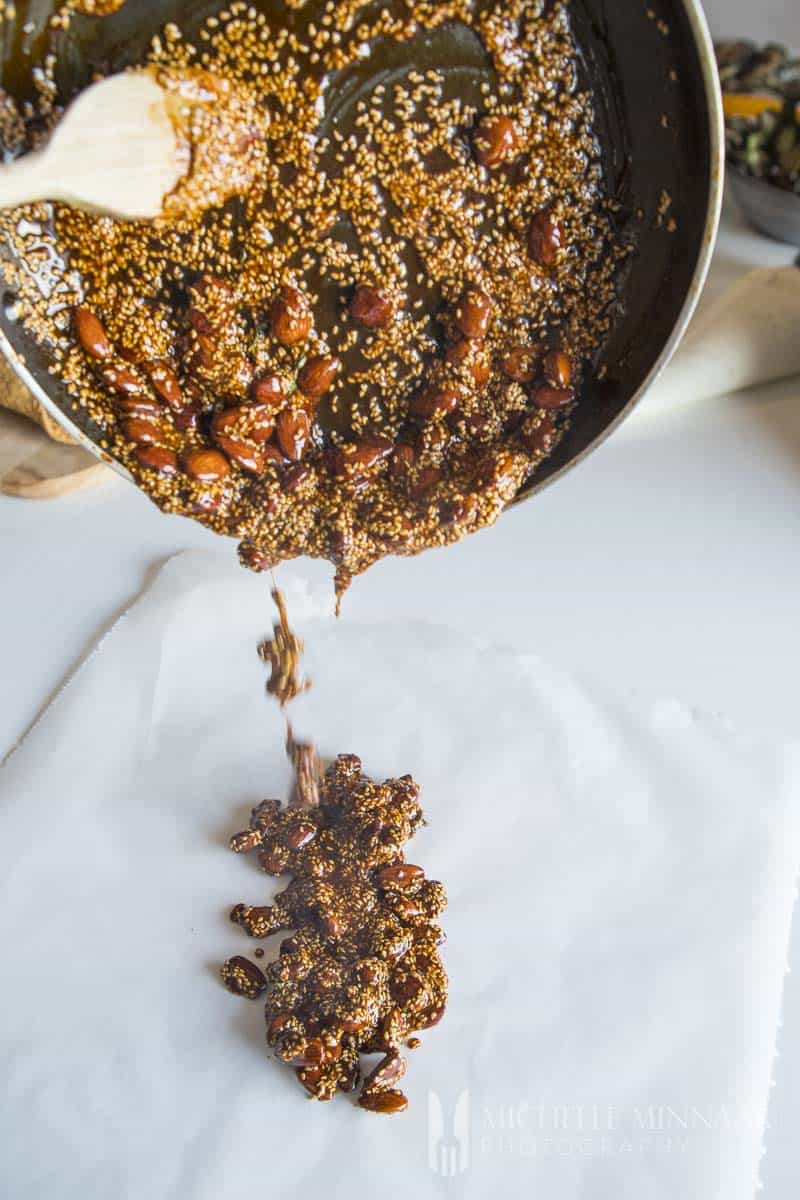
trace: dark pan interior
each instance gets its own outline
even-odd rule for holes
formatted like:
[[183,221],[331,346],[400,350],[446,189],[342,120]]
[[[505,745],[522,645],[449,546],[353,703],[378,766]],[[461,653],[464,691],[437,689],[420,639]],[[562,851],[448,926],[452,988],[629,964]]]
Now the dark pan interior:
[[[590,383],[566,439],[536,477],[537,487],[589,448],[619,416],[650,373],[676,325],[689,292],[706,235],[712,171],[717,170],[701,60],[683,0],[651,0],[648,5],[618,0],[572,0],[573,24],[582,55],[584,72],[594,91],[609,184],[620,203],[620,222],[636,248],[622,284],[616,328],[601,358],[602,372]],[[57,55],[59,88],[66,98],[85,87],[95,71],[112,72],[141,60],[153,35],[170,19],[190,31],[220,7],[214,0],[130,0],[117,14],[101,19],[74,18],[69,32],[43,33],[57,4],[47,0],[17,0],[15,19],[0,21],[0,61],[3,87],[19,101],[32,96],[32,73],[50,50]],[[6,296],[0,308],[0,327],[35,379],[91,438],[93,431],[80,412],[75,412],[59,384],[48,373],[44,354],[12,319],[13,297]],[[255,6],[267,11],[273,24],[298,20],[283,0],[263,0]],[[667,219],[658,224],[657,215],[664,196],[671,200]],[[302,13],[304,21],[321,3],[311,0]]]

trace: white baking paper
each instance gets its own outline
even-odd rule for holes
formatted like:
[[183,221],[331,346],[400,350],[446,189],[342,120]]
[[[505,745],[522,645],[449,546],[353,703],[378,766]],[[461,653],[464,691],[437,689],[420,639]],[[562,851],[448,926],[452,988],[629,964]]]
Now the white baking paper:
[[265,674],[254,649],[272,619],[267,582],[242,572],[227,555],[192,554],[173,560],[95,652],[0,773],[0,943],[2,950],[0,1195],[11,1200],[249,1200],[253,1197],[541,1197],[545,1200],[751,1200],[756,1181],[800,845],[797,751],[698,715],[679,702],[635,700],[616,679],[603,689],[584,685],[535,656],[516,656],[430,626],[360,626],[330,619],[328,598],[310,596],[291,570],[281,574],[293,618],[306,636],[316,690],[296,706],[296,724],[326,752],[357,751],[374,775],[415,774],[429,820],[408,854],[448,886],[446,963],[453,987],[447,1016],[410,1057],[408,1113],[391,1119],[363,1113],[345,1096],[328,1105],[310,1103],[289,1071],[266,1055],[261,1005],[234,998],[219,984],[218,967],[225,957],[254,947],[226,917],[233,902],[266,903],[271,881],[225,847],[253,804],[287,786],[281,718],[263,693]]

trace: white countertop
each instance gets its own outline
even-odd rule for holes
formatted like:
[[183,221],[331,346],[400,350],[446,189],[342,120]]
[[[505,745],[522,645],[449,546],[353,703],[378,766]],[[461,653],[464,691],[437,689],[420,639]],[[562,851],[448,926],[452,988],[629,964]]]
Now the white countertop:
[[753,5],[750,0],[705,0],[704,5],[714,36],[720,38],[734,38],[745,37],[764,40],[781,41],[795,46],[798,41],[798,24],[795,0],[760,0],[759,5]]

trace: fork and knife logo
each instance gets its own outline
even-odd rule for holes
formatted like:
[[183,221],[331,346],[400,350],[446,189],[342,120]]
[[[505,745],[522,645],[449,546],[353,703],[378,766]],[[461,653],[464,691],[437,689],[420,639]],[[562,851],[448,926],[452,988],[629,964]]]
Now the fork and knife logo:
[[458,1096],[451,1112],[446,1112],[439,1095],[434,1091],[428,1092],[428,1163],[432,1172],[443,1177],[454,1177],[468,1170],[470,1165],[470,1098],[468,1090],[462,1090]]

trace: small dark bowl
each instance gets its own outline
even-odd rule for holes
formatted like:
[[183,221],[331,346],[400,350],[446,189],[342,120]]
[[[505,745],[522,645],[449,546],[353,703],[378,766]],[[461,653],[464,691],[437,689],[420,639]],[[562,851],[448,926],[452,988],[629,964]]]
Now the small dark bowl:
[[729,167],[727,177],[731,192],[752,225],[761,232],[779,241],[800,246],[800,195],[777,186],[766,181],[747,176]]

